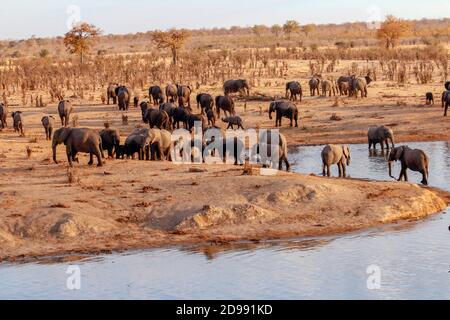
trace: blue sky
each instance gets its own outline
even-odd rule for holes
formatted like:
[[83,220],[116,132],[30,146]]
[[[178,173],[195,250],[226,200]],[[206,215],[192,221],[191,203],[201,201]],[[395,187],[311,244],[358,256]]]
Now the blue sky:
[[375,0],[371,1],[351,0],[231,0],[224,1],[208,0],[98,0],[15,0],[3,5],[0,14],[0,39],[21,39],[35,35],[40,37],[61,35],[67,32],[67,21],[76,15],[75,9],[75,15],[66,13],[72,4],[80,9],[81,20],[95,24],[107,34],[112,33],[119,34],[157,29],[167,29],[173,27],[199,28],[206,27],[228,27],[234,25],[244,26],[258,24],[270,25],[292,19],[297,20],[301,23],[337,23],[349,21],[371,21],[384,18],[385,14],[392,14],[404,18],[441,18],[450,16],[450,0]]

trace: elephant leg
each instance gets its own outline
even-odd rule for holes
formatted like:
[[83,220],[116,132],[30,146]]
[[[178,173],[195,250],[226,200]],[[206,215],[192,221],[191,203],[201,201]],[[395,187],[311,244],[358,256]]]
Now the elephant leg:
[[341,164],[342,168],[343,178],[346,178],[347,177],[346,170],[346,166],[343,162],[343,164]]
[[326,171],[326,166],[323,162],[322,170],[322,174],[325,178],[326,174],[327,176]]
[[428,186],[428,175],[426,170],[422,170],[421,172],[423,176],[422,182],[421,183],[426,186]]
[[70,167],[73,167],[72,156],[72,151],[70,147],[68,146],[66,146],[66,151],[68,162]]
[[89,166],[93,165],[93,153],[88,154],[90,155],[90,160],[88,164]]
[[339,178],[343,177],[342,176],[342,163],[338,163]]
[[404,171],[404,178],[407,183],[409,180],[407,170],[407,168],[405,168]]
[[331,176],[331,165],[327,164],[326,166],[327,170],[327,175],[329,179]]
[[97,150],[95,153],[95,155],[97,159],[97,165],[98,167],[102,167],[103,165],[103,161],[102,159],[100,150]]
[[290,169],[290,164],[286,155],[283,155],[283,157],[286,167],[286,171],[289,171]]

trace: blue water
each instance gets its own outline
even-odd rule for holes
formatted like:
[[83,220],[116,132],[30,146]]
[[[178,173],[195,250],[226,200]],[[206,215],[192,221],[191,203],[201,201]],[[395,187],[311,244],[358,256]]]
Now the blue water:
[[[180,247],[167,249],[132,252],[97,257],[71,263],[11,264],[0,265],[0,299],[221,299],[450,299],[450,231],[450,209],[445,214],[441,214],[424,221],[402,223],[368,231],[340,236],[276,241],[259,245],[239,244],[226,247],[214,246]],[[430,184],[450,191],[450,143],[446,142],[409,143],[409,147],[417,147],[426,151],[431,157]],[[366,145],[351,145],[353,163],[349,170],[350,177],[389,180],[386,164],[382,156],[370,157]],[[320,153],[322,147],[303,147],[290,156],[297,172],[321,174]],[[66,283],[69,276],[66,272],[69,265],[77,265],[80,269],[81,290],[68,290]],[[380,269],[380,288],[376,290],[367,289],[368,267],[373,265]],[[420,175],[410,173],[410,180],[417,183],[421,180]]]

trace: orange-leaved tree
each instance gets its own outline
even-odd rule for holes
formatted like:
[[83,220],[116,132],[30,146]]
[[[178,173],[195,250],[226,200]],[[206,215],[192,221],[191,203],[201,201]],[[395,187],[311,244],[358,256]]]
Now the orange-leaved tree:
[[180,49],[182,49],[188,39],[191,35],[189,31],[183,29],[179,30],[175,29],[172,29],[166,32],[160,31],[155,31],[152,35],[152,39],[156,44],[159,49],[167,49],[171,50],[172,56],[173,65],[177,65],[178,59],[178,53]]
[[65,34],[64,39],[64,44],[68,51],[72,54],[76,54],[80,56],[80,62],[83,63],[84,56],[90,49],[93,43],[94,38],[101,34],[101,30],[91,24],[85,23],[81,23],[74,26],[70,31]]
[[400,39],[408,35],[411,30],[411,23],[407,21],[394,17],[396,16],[388,15],[386,19],[381,25],[376,34],[377,39],[379,39],[387,49],[395,47],[399,43]]

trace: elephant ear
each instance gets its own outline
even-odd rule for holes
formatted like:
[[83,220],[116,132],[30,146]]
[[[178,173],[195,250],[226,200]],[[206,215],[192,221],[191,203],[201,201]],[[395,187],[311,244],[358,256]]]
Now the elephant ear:
[[399,161],[403,156],[404,152],[404,147],[400,147],[395,150],[394,159],[395,161]]
[[64,143],[65,144],[70,135],[72,131],[72,129],[70,128],[62,128],[58,130],[58,134],[54,133],[56,134],[54,136],[58,143],[60,144]]
[[344,146],[342,147],[343,149],[343,153],[346,159],[349,159],[350,155],[350,154],[348,146]]

